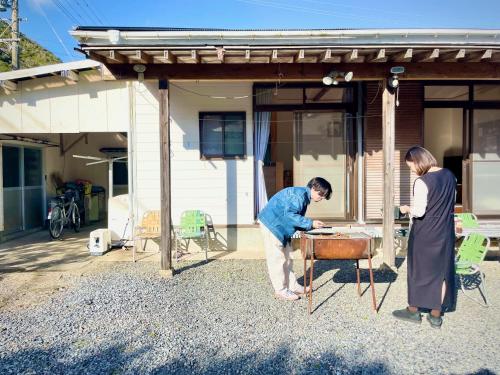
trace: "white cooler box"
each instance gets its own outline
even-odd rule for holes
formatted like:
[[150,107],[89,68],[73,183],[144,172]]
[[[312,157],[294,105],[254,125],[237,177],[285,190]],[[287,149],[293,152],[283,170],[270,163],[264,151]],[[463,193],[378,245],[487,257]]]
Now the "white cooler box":
[[89,250],[91,255],[102,255],[106,252],[111,248],[111,237],[109,229],[98,229],[90,232],[89,246]]

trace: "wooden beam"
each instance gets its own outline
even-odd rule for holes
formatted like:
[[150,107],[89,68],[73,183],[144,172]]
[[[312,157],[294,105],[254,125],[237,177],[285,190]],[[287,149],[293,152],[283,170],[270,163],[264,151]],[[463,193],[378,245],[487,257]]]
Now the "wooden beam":
[[[201,65],[187,64],[147,64],[148,79],[158,79],[167,76],[171,79],[199,79],[218,80],[225,79],[248,80],[266,80],[274,82],[277,78],[277,67],[271,64],[238,63],[240,64],[226,64],[222,70],[220,64],[205,64]],[[405,67],[405,73],[401,80],[468,80],[472,79],[491,80],[500,80],[500,65],[494,62],[466,63],[442,63],[438,62],[428,63],[423,63],[405,63],[397,64]],[[322,78],[331,70],[328,65],[316,63],[303,63],[301,64],[284,64],[280,65],[280,71],[287,80],[305,80],[321,82]],[[345,72],[353,71],[357,80],[380,80],[386,78],[393,64],[388,62],[376,64],[342,63],[335,65],[336,70]],[[131,64],[109,64],[108,67],[115,76],[124,79],[137,79],[137,73],[133,71]]]
[[409,62],[412,60],[413,54],[413,50],[414,49],[410,48],[404,51],[397,53],[392,56],[391,55],[391,60],[395,62]]
[[60,156],[63,156],[64,154],[63,149],[64,151],[64,134],[60,133],[59,136],[59,148]]
[[102,64],[99,69],[101,74],[101,79],[105,81],[116,80],[117,78],[109,69],[106,65]]
[[1,81],[0,82],[0,86],[5,89],[11,91],[16,91],[17,89],[17,83],[9,80],[3,80]]
[[481,57],[481,60],[491,59],[492,57],[492,49],[488,49],[486,50],[485,50]]
[[111,62],[120,63],[129,63],[127,57],[114,50],[110,50],[108,53],[107,59],[111,61]]
[[194,62],[194,63],[199,64],[201,60],[199,55],[196,50],[191,50],[191,60],[195,61]]
[[171,235],[171,214],[170,165],[170,137],[169,104],[169,82],[163,79],[159,81],[159,103],[160,151],[161,188],[161,243],[160,260],[161,270],[172,273]]
[[304,49],[300,49],[296,55],[295,54],[294,61],[295,63],[299,63],[303,62],[303,61],[305,57],[305,53]]
[[438,58],[440,54],[440,50],[436,48],[429,52],[425,52],[416,56],[416,60],[419,62],[431,62],[437,59]]
[[221,62],[223,63],[224,61],[224,55],[225,49],[221,47],[217,48],[216,49],[217,55],[217,59]]
[[439,58],[440,63],[441,62],[455,62],[465,57],[466,50],[465,49],[461,49],[457,51],[454,51],[442,54]]
[[358,58],[358,49],[354,49],[351,51],[344,55],[344,62],[353,62],[357,60]]
[[177,58],[172,52],[168,50],[164,50],[162,54],[163,55],[154,55],[153,59],[163,63],[173,64],[177,62]]
[[318,62],[327,63],[340,63],[342,59],[341,56],[335,55],[332,54],[332,50],[331,49],[327,49],[318,56],[317,59]]
[[360,55],[358,49],[353,49],[352,51],[345,54],[344,55],[342,59],[343,62],[346,63],[361,63],[365,61],[366,57],[367,56]]
[[385,53],[385,48],[381,48],[383,49],[379,49],[377,53],[373,55],[368,58],[368,62],[385,62],[388,60]]
[[64,70],[60,72],[61,77],[63,77],[71,81],[76,82],[79,80],[79,73],[71,70]]
[[274,62],[278,62],[278,51],[279,50],[275,49],[273,50],[272,51],[271,56],[271,60],[269,61]]
[[88,143],[87,137],[89,135],[86,133],[84,133],[78,137],[66,148],[63,147],[62,141],[60,142],[61,146],[60,153],[61,151],[61,156],[64,155],[72,148],[83,139],[85,138],[87,141],[86,143]]
[[314,102],[319,100],[327,93],[330,88],[331,87],[324,87],[313,97],[312,101]]
[[153,57],[149,54],[145,52],[140,50],[136,50],[133,55],[129,56],[129,58],[131,61],[131,63],[135,63],[148,64],[153,63]]
[[[107,58],[103,55],[99,53],[93,51],[89,51],[88,53],[88,57],[93,60],[100,62],[104,64],[107,64],[108,62]],[[106,56],[108,54],[107,50],[106,52]]]
[[394,236],[394,175],[395,133],[395,96],[394,92],[389,90],[386,79],[383,82],[384,91],[382,97],[382,143],[384,166],[384,175],[383,184],[384,188],[383,205],[383,262],[392,269],[395,265]]

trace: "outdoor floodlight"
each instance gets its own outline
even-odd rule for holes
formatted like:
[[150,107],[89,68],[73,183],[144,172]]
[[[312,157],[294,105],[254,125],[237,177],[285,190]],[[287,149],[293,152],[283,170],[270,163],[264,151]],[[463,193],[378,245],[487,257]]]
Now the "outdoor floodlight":
[[139,82],[143,82],[144,80],[144,72],[145,72],[147,67],[145,65],[141,64],[136,64],[134,65],[133,66],[133,70],[138,73],[138,80]]
[[322,80],[324,85],[338,85],[338,78],[344,78],[344,81],[347,82],[351,81],[353,77],[353,72],[343,72],[331,71],[328,75],[324,76]]

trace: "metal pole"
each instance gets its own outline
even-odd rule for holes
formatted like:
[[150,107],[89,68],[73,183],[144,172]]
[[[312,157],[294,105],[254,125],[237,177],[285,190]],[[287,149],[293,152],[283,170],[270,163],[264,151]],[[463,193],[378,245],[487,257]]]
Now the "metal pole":
[[12,0],[12,11],[11,15],[12,29],[11,38],[12,36],[11,53],[11,60],[12,70],[19,70],[19,41],[18,43],[19,35],[19,23],[18,4],[18,0]]

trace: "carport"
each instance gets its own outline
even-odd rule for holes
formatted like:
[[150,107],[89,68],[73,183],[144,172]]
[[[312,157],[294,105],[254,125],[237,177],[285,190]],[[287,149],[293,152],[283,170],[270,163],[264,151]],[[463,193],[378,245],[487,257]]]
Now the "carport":
[[[130,123],[128,82],[107,80],[104,68],[98,62],[87,60],[9,72],[0,74],[0,241],[8,240],[37,231],[44,226],[50,199],[60,194],[65,189],[74,187],[81,190],[80,207],[83,212],[82,223],[94,227],[108,227],[114,214],[109,215],[110,198],[120,195],[131,211],[129,200],[129,131]],[[115,239],[124,235],[121,227],[115,230]]]

